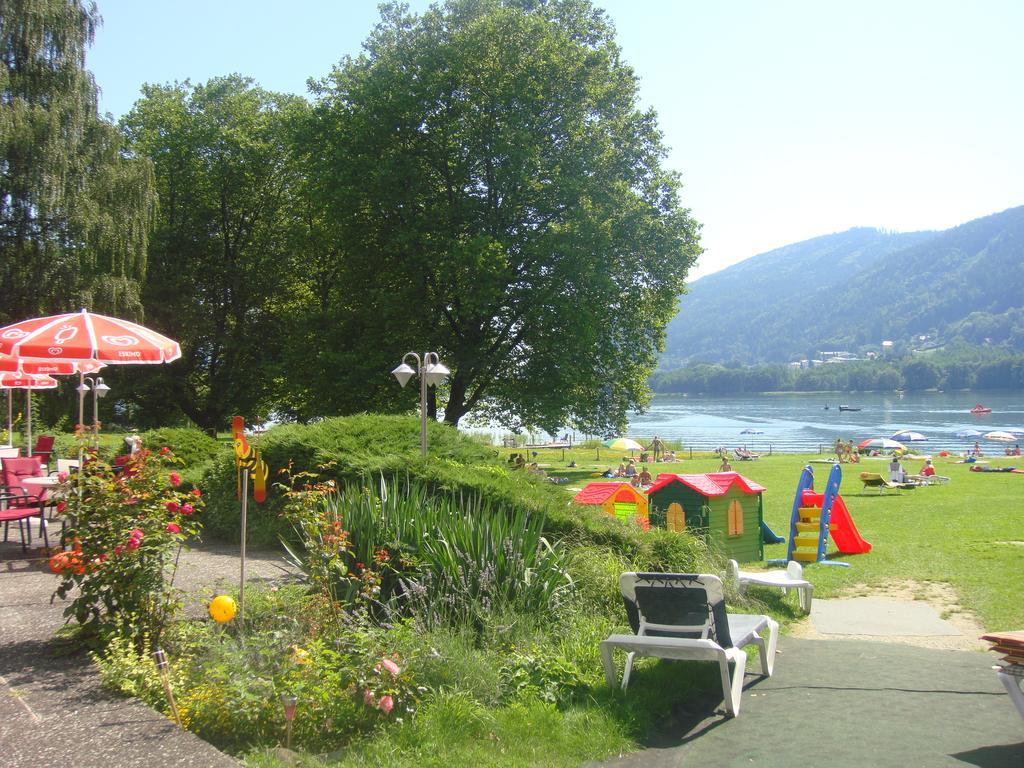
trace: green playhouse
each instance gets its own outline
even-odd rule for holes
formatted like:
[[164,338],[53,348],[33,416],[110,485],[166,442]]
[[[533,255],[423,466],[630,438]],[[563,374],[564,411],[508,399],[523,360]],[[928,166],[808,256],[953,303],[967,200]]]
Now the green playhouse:
[[761,527],[763,519],[762,494],[766,489],[735,471],[703,474],[681,474],[661,473],[647,492],[650,504],[650,520],[652,525],[662,525],[672,531],[690,530],[694,533],[707,537],[709,542],[729,558],[741,562],[761,560],[764,555]]

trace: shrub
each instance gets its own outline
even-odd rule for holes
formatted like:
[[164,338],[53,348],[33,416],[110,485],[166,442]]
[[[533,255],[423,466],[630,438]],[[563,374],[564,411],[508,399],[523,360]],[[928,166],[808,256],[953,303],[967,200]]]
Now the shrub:
[[198,428],[190,427],[166,427],[147,431],[141,434],[143,446],[152,449],[164,446],[170,446],[186,468],[205,464],[213,459],[220,453],[228,454],[232,449],[231,445],[226,445],[211,437]]
[[197,516],[204,506],[201,491],[183,492],[176,468],[180,463],[167,448],[156,453],[144,450],[118,468],[92,457],[77,478],[76,491],[67,496],[72,522],[66,534],[74,546],[51,557],[50,568],[62,578],[55,595],[63,599],[77,589],[77,595],[63,613],[79,623],[86,637],[107,641],[115,635],[132,639],[139,647],[148,636],[155,644],[178,607],[173,582],[179,555],[186,539],[202,530]]
[[[571,545],[592,545],[630,554],[637,569],[693,571],[707,558],[706,546],[688,533],[660,531],[642,532],[592,508],[569,504],[565,490],[520,472],[511,472],[489,447],[479,445],[443,424],[429,424],[431,455],[425,462],[419,455],[419,421],[408,417],[363,415],[325,420],[313,425],[282,425],[253,440],[276,478],[283,472],[306,479],[302,482],[332,482],[337,485],[361,481],[366,477],[409,478],[449,497],[477,496],[495,508],[524,510],[544,518],[544,534],[551,540],[564,539]],[[238,539],[239,507],[235,494],[237,476],[233,457],[227,454],[215,460],[201,483],[208,491],[209,506],[204,520],[207,534],[216,538]],[[256,544],[276,544],[280,537],[294,537],[292,527],[282,514],[289,485],[270,488],[266,504],[249,504],[249,540]]]

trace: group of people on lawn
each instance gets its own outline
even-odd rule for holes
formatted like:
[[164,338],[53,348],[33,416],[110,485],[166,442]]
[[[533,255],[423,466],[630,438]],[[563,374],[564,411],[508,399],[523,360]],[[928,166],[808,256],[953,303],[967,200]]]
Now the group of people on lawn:
[[844,443],[841,438],[837,438],[834,445],[834,452],[839,463],[859,463],[861,458],[858,450],[855,446],[852,440]]
[[635,459],[624,457],[620,463],[617,470],[608,469],[602,475],[607,478],[627,478],[634,487],[649,487],[653,482],[653,478],[647,466],[643,465],[638,468]]

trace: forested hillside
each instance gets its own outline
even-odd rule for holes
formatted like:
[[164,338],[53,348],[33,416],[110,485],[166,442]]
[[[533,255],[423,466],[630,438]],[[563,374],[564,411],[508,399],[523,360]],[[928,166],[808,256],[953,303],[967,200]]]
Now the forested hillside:
[[670,324],[661,368],[673,368],[691,361],[752,363],[788,361],[815,355],[821,350],[880,351],[882,340],[893,340],[897,351],[923,346],[934,347],[957,341],[1024,350],[1024,206],[979,219],[943,232],[896,234],[861,228],[806,241],[760,255],[694,283],[689,294],[681,297],[679,314]]

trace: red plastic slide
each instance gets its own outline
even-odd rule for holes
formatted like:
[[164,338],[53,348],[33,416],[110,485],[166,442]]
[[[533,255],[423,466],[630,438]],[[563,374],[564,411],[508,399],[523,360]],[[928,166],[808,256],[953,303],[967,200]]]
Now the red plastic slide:
[[[833,503],[830,518],[830,524],[835,527],[829,532],[840,553],[845,554],[856,554],[867,553],[871,551],[872,545],[861,537],[841,495],[837,495]],[[802,503],[807,506],[816,506],[820,508],[825,494],[805,491],[803,495]]]

